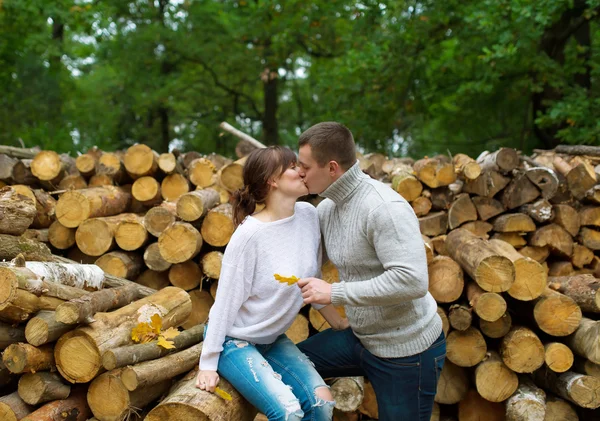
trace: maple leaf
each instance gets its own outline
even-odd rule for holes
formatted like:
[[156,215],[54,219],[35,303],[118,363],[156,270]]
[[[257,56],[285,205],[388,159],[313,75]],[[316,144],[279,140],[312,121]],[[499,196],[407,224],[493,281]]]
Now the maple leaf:
[[292,285],[296,283],[300,279],[295,276],[287,277],[277,274],[274,274],[274,278],[281,283],[287,283],[288,285]]
[[228,393],[222,389],[218,387],[216,387],[215,390],[215,394],[227,401],[232,401],[232,396]]
[[175,347],[173,341],[172,341],[165,339],[165,337],[161,335],[162,336],[159,336],[157,341],[157,345],[162,347],[166,349],[174,349]]
[[144,342],[147,337],[153,332],[152,328],[149,324],[145,322],[141,322],[132,329],[131,336],[132,340],[136,342]]
[[162,320],[159,314],[157,313],[151,317],[151,325],[153,330],[156,335],[160,334],[162,326]]
[[180,333],[176,328],[172,327],[169,328],[161,333],[162,336],[166,339],[172,339],[178,336]]

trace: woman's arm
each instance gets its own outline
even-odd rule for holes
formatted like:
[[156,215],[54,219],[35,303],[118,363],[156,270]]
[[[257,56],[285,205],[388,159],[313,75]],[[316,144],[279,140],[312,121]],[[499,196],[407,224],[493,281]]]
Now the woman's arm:
[[347,318],[342,318],[334,306],[330,304],[318,310],[328,323],[329,323],[333,330],[341,330],[345,329],[349,327],[349,323]]

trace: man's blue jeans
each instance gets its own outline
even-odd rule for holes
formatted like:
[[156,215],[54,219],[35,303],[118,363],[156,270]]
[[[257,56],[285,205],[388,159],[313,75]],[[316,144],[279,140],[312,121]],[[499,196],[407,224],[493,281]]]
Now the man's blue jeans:
[[372,384],[377,398],[380,421],[430,421],[438,380],[444,363],[446,352],[446,341],[443,333],[428,349],[417,355],[400,358],[384,358],[378,357],[367,351],[349,327],[342,331],[326,330],[298,344],[298,348],[310,358],[319,373],[324,377],[366,376]]
[[286,335],[282,333],[273,344],[264,345],[256,344],[226,336],[218,366],[218,373],[232,384],[242,395],[271,421],[281,420],[292,421],[331,421],[334,402],[322,400],[316,396],[315,389],[319,387],[327,387],[321,377],[307,358]]

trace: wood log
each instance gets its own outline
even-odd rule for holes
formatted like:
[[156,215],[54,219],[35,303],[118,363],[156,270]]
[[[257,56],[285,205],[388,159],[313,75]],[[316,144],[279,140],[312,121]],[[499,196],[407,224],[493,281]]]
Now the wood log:
[[545,223],[553,219],[554,215],[553,211],[552,204],[545,199],[540,199],[532,203],[523,205],[519,208],[519,212],[526,214],[534,220],[539,223]]
[[129,251],[137,250],[143,246],[148,241],[149,237],[147,230],[144,224],[144,218],[140,216],[136,215],[127,220],[121,221],[117,224],[114,237],[117,244],[122,250]]
[[498,200],[488,197],[480,196],[471,198],[473,203],[481,220],[486,221],[492,218],[505,212],[504,206]]
[[243,421],[252,421],[258,412],[224,379],[220,380],[219,387],[232,396],[232,400],[227,403],[227,411],[224,410],[222,399],[214,394],[196,389],[195,384],[198,370],[192,370],[172,388],[168,396],[159,403],[155,408],[151,410],[146,418],[147,421],[160,421],[168,419],[178,420],[195,419],[215,419]]
[[147,246],[144,252],[143,258],[146,265],[149,269],[159,272],[168,270],[172,264],[164,259],[160,253],[157,241]]
[[218,280],[216,280],[212,282],[210,286],[209,291],[214,300],[216,300],[216,295],[218,287]]
[[593,275],[574,275],[576,276],[558,277],[550,277],[548,280],[548,286],[552,289],[558,291],[574,300],[583,312],[600,313],[600,280],[596,279]]
[[515,248],[519,248],[523,247],[527,245],[527,241],[524,236],[524,234],[513,232],[509,232],[507,233],[497,233],[493,234],[491,238],[494,239],[500,240],[509,244]]
[[[158,239],[158,245],[161,256],[168,262],[173,263],[181,263],[189,260],[195,257],[199,252],[203,243],[203,237],[198,230],[188,223],[182,222],[175,222],[164,230],[160,235]],[[203,220],[206,222],[208,216]],[[214,230],[211,234],[215,234]]]
[[477,178],[481,173],[481,166],[473,159],[467,155],[459,153],[453,156],[452,160],[456,174],[460,177],[473,180]]
[[148,232],[158,238],[163,231],[177,220],[176,211],[176,203],[170,202],[163,202],[161,205],[150,209],[144,216],[144,224]]
[[160,290],[170,285],[170,282],[168,278],[168,271],[159,272],[149,269],[143,272],[139,275],[135,281],[136,283],[144,286],[153,290]]
[[583,374],[588,375],[595,377],[600,378],[600,365],[592,362],[587,359],[579,357],[575,357],[573,362],[572,371]]
[[562,145],[558,145],[553,149],[557,153],[572,155],[579,155],[600,156],[599,148],[597,146],[579,145],[568,145],[564,144]]
[[531,202],[540,196],[540,191],[529,179],[524,172],[519,172],[510,182],[503,191],[502,194],[501,201],[506,209],[513,209]]
[[451,230],[456,228],[462,224],[469,221],[475,221],[477,218],[477,213],[476,209],[467,193],[463,193],[458,195],[452,204],[448,212],[448,225]]
[[152,206],[162,202],[161,189],[160,183],[153,177],[149,176],[139,177],[133,184],[131,191],[133,197],[145,205]]
[[223,257],[223,253],[218,251],[212,251],[205,254],[201,259],[200,265],[203,273],[208,277],[214,279],[219,279],[220,275],[222,261]]
[[504,363],[513,371],[519,373],[531,373],[543,365],[545,353],[543,345],[538,336],[532,330],[522,326],[514,326],[502,339],[500,347],[500,355]]
[[180,325],[185,329],[189,329],[199,324],[204,323],[207,321],[210,308],[214,302],[214,300],[208,291],[198,289],[188,293],[191,301],[191,313],[188,318],[188,319]]
[[76,174],[73,174],[65,176],[58,185],[58,190],[75,190],[88,188],[88,184],[85,178],[80,175]]
[[519,380],[519,384],[518,388],[512,396],[506,401],[506,421],[544,421],[546,409],[546,393],[535,385],[529,378],[522,376]]
[[202,342],[204,333],[204,324],[199,324],[191,328],[182,332],[172,340],[174,348],[168,349],[158,346],[156,341],[139,344],[123,346],[107,350],[102,357],[102,361],[103,367],[107,370],[111,370],[163,357],[171,353],[182,350],[200,342]]
[[442,320],[442,328],[445,336],[447,337],[449,330],[450,326],[449,324],[449,320],[446,312],[442,307],[438,306],[437,308],[437,312],[440,317]]
[[5,154],[0,153],[0,180],[4,182],[10,182],[12,177],[13,169],[18,160]]
[[591,228],[583,227],[580,231],[578,238],[579,242],[586,247],[595,251],[600,250],[600,232]]
[[23,326],[12,326],[8,324],[0,322],[0,350],[4,349],[12,343],[21,342],[25,341],[25,331]]
[[161,185],[161,195],[164,200],[169,201],[176,201],[183,195],[190,191],[190,186],[188,180],[181,174],[175,173],[169,175],[162,180]]
[[142,144],[137,144],[127,149],[123,161],[127,173],[134,179],[135,179],[145,176],[153,175],[158,168],[158,154],[146,145]]
[[465,304],[455,304],[450,306],[448,316],[449,323],[452,328],[459,331],[464,331],[471,327],[472,321],[472,308]]
[[187,168],[189,180],[196,186],[204,188],[209,187],[215,184],[217,180],[217,169],[213,163],[207,158],[202,157],[192,161]]
[[571,262],[567,261],[555,261],[547,265],[548,269],[548,276],[554,277],[561,276],[568,276],[575,275],[575,270]]
[[585,197],[585,193],[595,185],[597,181],[597,177],[595,172],[593,166],[584,160],[580,160],[578,165],[571,169],[568,174],[565,175],[568,183],[569,189],[574,197],[579,200],[583,199]]
[[201,235],[205,242],[215,247],[221,247],[226,245],[229,241],[234,230],[232,207],[230,204],[222,204],[210,210],[203,220],[201,228]]
[[12,268],[12,272],[18,271],[20,276],[33,279],[31,272],[43,280],[44,288],[48,290],[43,294],[63,298],[72,297],[74,295],[80,296],[82,292],[63,288],[63,293],[68,295],[53,295],[52,291],[58,287],[49,284],[63,285],[77,289],[96,290],[101,289],[104,285],[106,279],[103,273],[94,265],[53,262],[47,262],[27,261],[25,264],[27,270],[21,268],[19,269]]
[[572,349],[574,353],[586,358],[596,364],[600,364],[600,342],[598,338],[600,334],[600,321],[596,321],[583,317],[578,328],[574,333],[574,334],[566,338],[566,344]]
[[531,232],[535,231],[536,227],[534,222],[528,215],[521,213],[512,213],[501,215],[494,219],[493,225],[493,229],[498,232],[506,233],[509,232]]
[[486,336],[492,338],[500,338],[504,336],[509,332],[512,327],[512,319],[509,313],[507,311],[504,315],[494,322],[490,322],[480,319],[479,326],[482,333]]
[[536,322],[540,329],[546,333],[553,336],[566,336],[572,334],[579,326],[582,316],[581,309],[574,300],[567,296],[547,287],[540,297],[533,301],[534,305],[533,315]]
[[232,193],[239,189],[243,188],[243,167],[246,161],[246,157],[244,157],[219,169],[217,175],[218,183],[222,186],[227,190]]
[[583,268],[583,267],[588,265],[593,262],[594,255],[593,251],[586,247],[579,244],[574,244],[573,251],[571,258],[571,262],[573,266],[579,269]]
[[198,343],[188,348],[154,360],[143,362],[124,368],[121,374],[121,381],[128,391],[133,391],[168,380],[178,375],[188,371],[197,366],[202,348],[202,343]]
[[570,258],[573,250],[573,241],[571,235],[566,230],[556,223],[553,223],[537,229],[537,231],[533,232],[529,240],[530,245],[541,247],[548,246],[551,253],[564,258]]
[[73,383],[86,383],[98,375],[102,369],[101,358],[102,354],[108,350],[116,347],[132,343],[131,336],[131,330],[141,321],[149,322],[153,314],[161,314],[163,330],[173,326],[178,326],[189,317],[191,310],[191,301],[189,295],[183,290],[173,287],[168,287],[149,296],[109,313],[97,313],[94,317],[96,321],[86,326],[80,327],[63,335],[57,342],[54,350],[58,369],[63,377]]
[[436,256],[428,266],[429,280],[429,291],[438,303],[450,303],[455,301],[461,296],[464,286],[464,279],[463,272],[459,264],[455,262],[452,258],[445,256]]
[[531,246],[526,246],[519,249],[519,252],[522,256],[531,258],[535,260],[540,263],[543,263],[548,257],[550,253],[549,248],[546,246],[541,247]]
[[60,399],[65,399],[69,396],[71,389],[70,385],[65,385],[56,373],[44,372],[38,373],[27,373],[20,377],[18,384],[18,392],[23,401],[30,405],[35,405]]
[[461,227],[471,232],[477,236],[484,239],[489,239],[489,232],[493,229],[493,225],[487,222],[478,220],[477,221],[473,221],[465,223]]
[[78,156],[75,160],[75,165],[80,174],[85,177],[90,177],[95,174],[97,163],[97,157],[92,154],[87,153]]
[[544,421],[579,421],[579,418],[576,412],[571,405],[567,402],[559,398],[552,395],[547,395],[546,400],[546,411]]
[[50,194],[40,189],[32,190],[34,203],[36,208],[36,214],[31,225],[32,228],[48,228],[55,220],[55,210],[57,202]]
[[600,379],[592,376],[588,376],[568,371],[564,373],[555,373],[547,367],[542,367],[533,374],[534,381],[538,385],[562,398],[567,400],[583,408],[588,408],[595,409],[600,407]]
[[[309,320],[311,325],[319,332],[327,329],[332,327],[330,325],[321,314],[320,312],[311,307],[309,311]],[[345,311],[344,307],[335,307],[335,308],[342,318],[346,317]]]
[[518,252],[509,244],[499,240],[493,239],[488,242],[495,251],[511,260],[515,267],[515,280],[507,292],[512,297],[522,301],[530,301],[540,296],[546,288],[547,282],[547,273],[540,263],[530,258],[523,256]]
[[339,378],[335,378],[330,385],[330,390],[335,401],[335,408],[344,412],[356,412],[362,403],[364,396],[364,377],[341,377]]
[[432,263],[435,256],[435,253],[432,240],[429,237],[422,235],[423,242],[425,250],[426,256],[426,260],[428,265]]
[[464,399],[469,389],[469,377],[466,369],[454,364],[450,361],[446,360],[444,363],[440,377],[439,377],[435,401],[440,404],[455,404]]
[[511,179],[495,171],[483,171],[478,178],[474,180],[466,180],[463,186],[463,192],[469,193],[480,196],[491,198],[494,196],[508,185]]
[[[488,401],[479,395],[476,390],[472,389],[467,392],[464,399],[458,403],[458,421],[478,421],[482,420],[491,421],[505,421],[505,412],[504,405]],[[451,418],[444,421],[450,421],[453,419]],[[441,417],[439,421],[443,421]]]
[[55,320],[67,326],[79,323],[91,323],[96,313],[123,307],[140,297],[138,289],[133,284],[124,286],[97,291],[69,301],[62,304],[56,309],[54,316]]
[[559,181],[557,176],[552,169],[541,167],[534,167],[526,170],[525,174],[530,181],[539,189],[543,198],[548,200],[554,197],[558,189]]
[[209,210],[220,204],[220,198],[219,194],[216,190],[209,188],[201,190],[196,190],[182,195],[177,202],[177,215],[183,220],[189,222],[196,221],[206,215]]
[[415,174],[419,181],[431,188],[435,188],[449,185],[456,180],[456,174],[454,170],[454,166],[450,163],[446,163],[442,162],[438,159],[430,158],[427,158],[416,161],[413,167]]
[[419,180],[417,179],[411,166],[407,165],[398,165],[393,171],[392,176],[392,188],[408,201],[411,202],[418,198],[421,194],[423,190],[423,186]]
[[309,322],[307,318],[302,314],[298,314],[291,325],[286,332],[286,336],[295,344],[296,344],[305,340],[309,337]]
[[125,220],[137,219],[137,215],[133,214],[121,214],[115,216],[94,218],[83,221],[78,228],[76,232],[76,241],[77,245],[81,251],[90,256],[101,256],[116,247],[115,234],[119,223]]
[[428,198],[423,196],[419,196],[414,200],[412,201],[411,205],[417,217],[421,217],[427,215],[430,211],[432,207],[432,201]]
[[485,151],[480,154],[476,160],[483,171],[488,170],[498,171],[506,173],[509,173],[519,165],[519,158],[516,150],[511,148],[501,148],[493,152]]
[[441,211],[439,212],[431,213],[424,217],[418,218],[421,234],[433,237],[441,235],[446,233],[448,228],[448,217],[446,212]]
[[580,229],[580,220],[579,213],[572,207],[568,205],[564,204],[558,204],[553,206],[553,210],[554,214],[553,222],[557,224],[563,228],[573,237],[577,235]]
[[88,184],[88,188],[96,187],[113,186],[115,185],[115,181],[109,175],[103,174],[96,174],[90,178]]
[[581,226],[600,227],[600,207],[592,206],[594,207],[585,207],[579,211],[579,219]]
[[462,229],[455,229],[446,237],[446,246],[452,258],[485,290],[491,292],[498,292],[507,291],[513,284],[515,277],[515,268],[513,263],[505,257],[497,254],[489,245],[487,241],[477,237],[469,231]]
[[435,256],[435,255],[448,256],[448,253],[445,246],[446,235],[441,235],[430,239],[427,243],[432,249],[432,253],[431,260],[427,262],[430,264]]
[[519,384],[519,380],[516,374],[506,366],[500,357],[494,350],[487,354],[485,359],[476,366],[474,374],[475,386],[478,392],[482,397],[491,402],[502,402],[509,398],[516,391]]
[[198,264],[193,261],[189,260],[184,262],[175,264],[170,267],[168,274],[170,283],[174,286],[181,288],[187,291],[193,290],[199,286],[202,279],[202,272]]
[[34,201],[26,200],[11,187],[6,187],[0,188],[0,234],[20,235],[24,233],[27,228],[32,224],[37,213]]
[[48,233],[48,238],[51,245],[60,250],[65,250],[71,247],[75,244],[75,236],[76,230],[72,228],[68,228],[64,226],[58,221],[54,221],[49,228]]
[[505,300],[501,295],[493,292],[487,292],[474,282],[468,282],[466,289],[466,295],[469,301],[469,304],[480,318],[481,319],[489,322],[493,322],[501,318],[506,313],[507,305]]
[[160,170],[166,174],[179,173],[183,173],[183,169],[179,163],[178,163],[177,159],[174,154],[169,152],[170,153],[164,153],[160,154],[157,163]]
[[455,330],[450,332],[448,336],[446,345],[447,349],[447,359],[453,363],[462,367],[471,367],[476,365],[484,359],[487,351],[487,346],[484,338],[479,330],[473,327],[469,327],[466,331],[459,331]]
[[73,327],[55,320],[55,311],[40,311],[32,318],[28,322],[25,328],[25,337],[28,343],[35,346],[40,346],[55,341],[63,334],[73,329]]
[[12,178],[15,183],[25,185],[35,185],[40,181],[32,174],[31,167],[32,159],[21,159],[16,162],[13,167],[12,172]]
[[55,366],[55,362],[53,354],[53,349],[51,345],[45,345],[38,347],[25,343],[15,343],[8,346],[4,351],[2,356],[3,362],[6,367],[10,372],[15,373],[35,372],[39,371],[50,370]]
[[106,186],[70,191],[65,192],[61,195],[56,205],[56,216],[59,222],[66,227],[75,228],[87,219],[97,217],[103,217],[117,215],[127,210],[131,203],[131,194],[117,187],[111,186]]
[[88,419],[91,414],[86,399],[86,392],[85,388],[80,388],[74,390],[68,398],[54,401],[48,403],[31,413],[26,417],[21,420],[23,421],[67,420],[78,421],[84,421]]
[[450,190],[449,186],[441,187],[429,190],[426,190],[422,193],[429,192],[432,205],[433,210],[440,210],[447,211],[450,207],[453,201],[455,196],[454,191]]
[[544,343],[545,353],[545,363],[549,369],[557,373],[562,373],[568,370],[572,367],[574,360],[573,352],[565,344],[557,342]]
[[191,162],[192,162],[196,159],[201,158],[202,156],[199,152],[195,151],[192,151],[178,155],[178,162],[185,168],[183,169],[188,169],[189,167]]
[[143,258],[138,253],[132,252],[114,251],[105,254],[96,260],[96,265],[101,268],[104,272],[118,277],[132,280],[139,275],[143,267]]
[[57,185],[65,174],[66,166],[65,159],[55,152],[47,150],[48,151],[40,151],[33,159],[30,166],[32,174],[42,181],[48,181]]
[[24,418],[31,413],[34,409],[33,407],[27,404],[22,400],[17,391],[13,392],[13,393],[0,397],[0,418],[4,421],[18,421]]

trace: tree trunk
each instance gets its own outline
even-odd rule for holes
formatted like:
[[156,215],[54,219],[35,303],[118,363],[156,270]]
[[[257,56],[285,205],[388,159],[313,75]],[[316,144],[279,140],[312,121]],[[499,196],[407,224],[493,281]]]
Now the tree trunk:
[[157,241],[146,247],[143,256],[144,262],[149,269],[160,272],[168,270],[172,264],[168,262],[164,259],[160,253]]
[[151,176],[158,170],[158,154],[145,144],[137,144],[128,148],[123,159],[126,171],[134,180],[144,176]]
[[224,187],[225,189],[231,193],[235,192],[235,191],[244,187],[243,176],[243,167],[247,158],[245,157],[224,166],[220,169],[217,174],[217,178],[220,185]]
[[490,351],[485,360],[478,364],[475,370],[474,380],[477,391],[482,397],[491,402],[502,402],[509,398],[516,390],[519,384],[519,380],[516,374],[506,366],[500,357],[495,351]]
[[411,202],[418,198],[423,190],[423,186],[419,180],[415,177],[414,172],[411,166],[403,164],[395,168],[392,174],[392,188],[401,195],[408,201]]
[[438,303],[450,303],[456,301],[462,294],[464,287],[464,281],[463,272],[460,266],[453,260],[449,257],[445,256],[436,256],[428,266],[429,280],[429,291]]
[[580,229],[580,222],[579,213],[572,207],[568,205],[564,204],[553,205],[554,217],[553,222],[557,224],[563,228],[573,237],[577,235]]
[[583,408],[595,409],[600,407],[600,379],[593,377],[571,372],[567,372],[560,374],[555,373],[545,366],[534,373],[534,379],[536,383],[545,389]]
[[531,236],[529,242],[530,245],[539,247],[548,246],[552,254],[554,254],[564,258],[569,259],[572,254],[573,248],[573,241],[571,235],[566,230],[556,223],[553,223],[537,229]]
[[189,318],[183,323],[180,325],[185,329],[189,329],[201,323],[205,323],[207,321],[209,312],[211,307],[214,303],[214,300],[208,291],[197,289],[189,293],[192,309]]
[[364,396],[364,377],[341,377],[333,380],[329,387],[335,401],[335,408],[343,412],[353,412],[357,410],[362,403]]
[[227,245],[234,231],[233,214],[232,206],[229,204],[222,204],[210,210],[202,222],[201,230],[202,238],[209,244],[215,247],[221,247]]
[[527,177],[540,191],[543,198],[548,200],[554,197],[557,192],[559,183],[558,178],[552,169],[540,167],[528,168],[525,173]]
[[[175,222],[163,231],[158,240],[158,245],[161,256],[168,262],[173,263],[179,263],[187,261],[195,257],[199,252],[203,243],[203,237],[198,230],[188,223],[182,222]],[[207,216],[204,221],[209,217]]]
[[476,208],[479,217],[482,221],[486,221],[492,218],[505,212],[504,206],[497,200],[492,198],[480,196],[476,196],[471,199],[473,203]]
[[4,421],[17,421],[21,420],[31,413],[35,409],[23,401],[16,391],[0,398],[0,418]]
[[489,322],[481,319],[479,325],[481,332],[486,336],[490,338],[500,338],[504,336],[509,332],[512,327],[512,319],[509,313],[507,311],[504,315],[497,320],[493,322]]
[[468,373],[465,368],[458,366],[447,360],[446,360],[443,366],[441,374],[438,381],[437,392],[435,398],[435,402],[448,405],[457,403],[465,397],[469,389],[470,382]]
[[476,209],[467,193],[463,193],[458,195],[452,204],[448,212],[448,225],[451,230],[456,228],[465,222],[477,220],[477,213]]
[[187,178],[181,174],[175,173],[169,175],[165,177],[161,183],[161,194],[163,199],[169,201],[175,202],[183,195],[190,191],[190,184]]
[[442,162],[440,160],[432,158],[425,158],[415,162],[413,168],[418,179],[429,187],[434,188],[446,186],[456,181],[456,175],[453,164]]
[[451,331],[448,336],[447,341],[447,359],[457,365],[464,367],[471,367],[476,365],[483,360],[486,354],[487,348],[485,340],[480,332],[475,327],[471,327],[464,331]]
[[25,331],[23,326],[13,326],[0,322],[0,350],[4,349],[11,344],[25,341]]
[[439,211],[441,212],[429,213],[427,216],[419,218],[420,231],[424,235],[432,237],[438,236],[446,233],[448,229],[448,217],[446,211]]
[[119,223],[128,220],[137,220],[137,214],[126,213],[108,217],[101,217],[89,219],[82,222],[76,232],[76,242],[79,249],[86,254],[90,256],[101,256],[111,250],[116,246],[115,235]]
[[579,326],[582,316],[581,309],[574,300],[565,295],[548,288],[544,292],[540,297],[533,301],[535,305],[533,313],[535,320],[540,329],[546,333],[553,336],[567,336],[574,332]]
[[37,212],[36,213],[35,203],[29,200],[24,200],[23,196],[19,195],[13,188],[8,186],[0,189],[0,234],[20,235],[24,233],[27,228],[32,224]]
[[472,316],[472,309],[468,305],[460,304],[455,304],[450,306],[448,317],[449,323],[452,328],[459,331],[464,331],[471,327],[473,317]]
[[513,371],[519,373],[531,373],[543,365],[545,353],[543,345],[537,335],[531,330],[527,328],[518,326],[512,328],[510,332],[502,338],[500,349],[500,355],[504,363]]
[[115,240],[117,244],[122,250],[129,251],[137,250],[145,244],[149,238],[147,231],[144,225],[144,220],[142,216],[136,216],[118,223],[115,232]]
[[600,321],[596,321],[583,317],[578,328],[574,333],[566,339],[566,342],[575,353],[586,358],[596,364],[600,364],[600,341],[597,340],[600,336]]
[[500,294],[491,292],[486,292],[474,282],[468,282],[466,290],[466,295],[469,301],[469,304],[480,318],[481,319],[489,322],[493,322],[501,318],[506,313],[507,305],[505,300]]
[[22,375],[18,384],[18,392],[23,401],[31,405],[35,405],[60,399],[67,399],[71,391],[71,387],[63,383],[61,378],[56,373],[46,372],[30,373]]
[[114,251],[105,254],[96,260],[96,265],[102,269],[106,273],[122,278],[133,280],[138,276],[143,267],[143,258],[140,254],[133,252]]
[[506,421],[544,421],[546,408],[546,393],[535,385],[528,377],[520,377],[518,389],[515,392],[506,402]]
[[567,402],[559,398],[552,395],[548,395],[546,399],[546,410],[545,417],[544,421],[579,421],[579,418],[576,412],[571,405]]
[[48,403],[43,406],[22,419],[22,421],[42,421],[53,420],[86,421],[91,415],[86,399],[86,392],[85,388],[81,388],[76,390],[67,398],[63,400],[56,400]]
[[[552,208],[552,204],[545,199],[540,199],[530,204],[526,204],[520,207],[519,211],[527,215],[531,218],[537,222],[541,224],[545,223],[551,220],[554,216]],[[535,230],[535,228],[531,231]]]
[[52,369],[55,365],[52,345],[45,345],[38,347],[24,343],[16,343],[8,346],[4,351],[2,356],[3,362],[9,371],[16,373],[34,372],[48,370]]
[[548,282],[548,286],[552,289],[558,291],[574,300],[583,312],[600,313],[600,280],[596,279],[593,275],[573,275],[575,276],[557,277],[549,277]]
[[209,210],[220,204],[220,198],[218,193],[215,189],[207,188],[202,190],[198,190],[185,194],[178,199],[177,204],[177,215],[183,220],[189,222],[196,221],[206,215]]
[[[505,421],[505,410],[504,405],[498,403],[490,402],[480,396],[475,389],[471,389],[466,395],[464,399],[459,402],[458,407],[458,417],[459,421],[479,421],[483,420],[488,421]],[[447,418],[443,421],[450,421],[453,418]]]
[[202,257],[201,261],[201,265],[202,271],[207,277],[218,280],[220,276],[221,266],[222,261],[223,257],[223,253],[218,251],[212,251],[207,253]]
[[75,237],[76,229],[64,227],[59,221],[54,221],[49,228],[48,233],[48,238],[51,245],[60,250],[66,250],[75,245]]
[[491,153],[487,151],[484,152],[476,159],[483,171],[499,171],[505,173],[509,173],[519,165],[519,158],[516,150],[511,148],[501,148]]
[[511,179],[502,175],[495,171],[482,171],[481,175],[476,180],[466,180],[463,186],[463,192],[470,193],[479,196],[483,196],[488,198],[492,198],[499,192],[507,186]]
[[195,261],[189,260],[188,261],[172,265],[169,270],[169,279],[172,285],[183,289],[187,291],[193,290],[199,286],[202,279],[202,272],[198,264]]
[[55,311],[40,311],[32,318],[28,322],[25,328],[25,336],[28,343],[35,346],[40,346],[55,341],[63,334],[73,329],[74,327],[55,320]]
[[144,224],[148,232],[158,238],[163,231],[177,220],[176,213],[176,203],[172,202],[164,202],[160,205],[150,209],[144,216]]
[[468,156],[460,153],[453,156],[453,162],[456,174],[462,178],[473,180],[477,178],[481,173],[482,169],[480,165],[475,160]]
[[191,183],[199,188],[204,188],[212,186],[216,183],[217,177],[217,169],[213,163],[209,159],[202,157],[192,161],[187,168],[188,172],[188,176]]
[[545,352],[545,362],[548,368],[553,371],[559,373],[565,372],[572,367],[574,360],[574,355],[570,348],[563,344],[558,342],[552,342],[544,344]]
[[511,210],[531,202],[541,195],[538,189],[523,172],[519,172],[516,176],[514,176],[506,188],[503,190],[501,200],[505,208]]
[[125,212],[131,203],[131,194],[124,191],[118,187],[108,186],[103,187],[95,187],[73,191],[69,191],[62,194],[56,205],[56,216],[59,222],[66,227],[73,228],[78,227],[81,223],[90,218],[112,216]]

